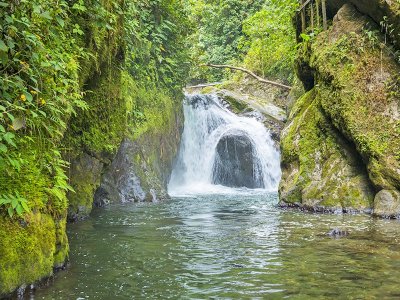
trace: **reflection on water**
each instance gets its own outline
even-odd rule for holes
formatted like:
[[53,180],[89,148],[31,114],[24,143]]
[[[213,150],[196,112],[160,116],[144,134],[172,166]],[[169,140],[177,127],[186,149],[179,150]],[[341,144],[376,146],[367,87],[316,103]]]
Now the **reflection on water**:
[[[95,211],[91,219],[71,226],[69,230],[71,245],[71,267],[66,271],[58,273],[52,285],[36,292],[31,299],[206,299],[210,298],[227,299],[249,298],[288,299],[343,299],[347,298],[364,299],[400,298],[398,284],[400,276],[400,225],[398,221],[376,220],[364,215],[326,215],[308,214],[295,211],[283,211],[276,208],[277,195],[256,192],[252,194],[195,196],[175,199],[161,203],[117,206]],[[338,239],[328,237],[326,233],[335,226],[351,231],[349,236]]]

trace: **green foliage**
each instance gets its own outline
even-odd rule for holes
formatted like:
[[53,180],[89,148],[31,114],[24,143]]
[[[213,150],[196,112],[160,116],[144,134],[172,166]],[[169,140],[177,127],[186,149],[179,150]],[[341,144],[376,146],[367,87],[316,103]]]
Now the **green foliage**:
[[243,21],[262,7],[264,0],[226,0],[220,1],[190,0],[189,5],[191,12],[191,22],[199,29],[190,37],[192,58],[194,64],[194,68],[192,72],[192,78],[201,81],[218,81],[224,78],[224,71],[220,70],[199,68],[198,66],[203,63],[223,64],[228,63],[234,64],[236,61],[240,61],[242,56],[245,52],[240,46],[240,39],[244,34],[242,28]]
[[0,13],[0,26],[1,30],[0,65],[1,69],[0,86],[0,169],[9,166],[15,166],[12,152],[18,145],[18,141],[23,138],[38,137],[44,148],[54,147],[62,137],[65,130],[68,118],[77,108],[84,106],[77,86],[78,68],[77,61],[80,56],[80,49],[75,42],[75,36],[70,29],[74,26],[68,15],[70,9],[66,1],[48,1],[47,6],[41,1],[31,1],[21,0],[17,10],[12,3],[3,3]]
[[[137,86],[155,86],[168,92],[170,96],[179,99],[188,72],[189,58],[184,42],[190,27],[188,23],[187,14],[182,1],[171,0],[165,1],[154,0],[145,2],[129,1],[105,1],[100,3],[94,2],[85,6],[89,9],[80,15],[79,23],[88,41],[90,57],[82,63],[84,71],[80,81],[84,83],[84,98],[90,108],[72,119],[68,133],[64,143],[68,149],[79,153],[82,149],[97,155],[111,154],[115,153],[128,128],[135,125],[143,119],[143,114],[139,107],[130,105],[128,97],[122,95],[126,84]],[[144,94],[142,100],[151,105],[151,95]]]
[[17,216],[21,216],[25,212],[30,212],[30,209],[25,198],[21,197],[17,191],[14,195],[10,194],[6,194],[0,195],[0,207],[3,206],[7,209],[8,215],[12,218],[16,212]]
[[245,35],[241,40],[241,47],[247,51],[244,60],[245,66],[264,77],[280,79],[292,83],[294,79],[293,64],[296,53],[296,46],[295,31],[291,21],[298,4],[297,0],[270,0],[265,3],[264,8],[257,12],[243,22],[243,31]]
[[[78,8],[75,4],[71,7],[68,1],[58,1],[20,0],[17,5],[13,2],[1,2],[0,19],[0,171],[2,175],[1,182],[10,184],[10,188],[22,194],[3,193],[4,204],[9,204],[8,212],[11,217],[13,208],[19,216],[26,210],[27,203],[34,205],[38,199],[30,199],[21,185],[12,185],[16,178],[21,177],[19,173],[34,168],[42,176],[53,178],[54,183],[40,188],[47,191],[50,200],[55,206],[50,210],[58,210],[57,206],[66,206],[65,190],[69,189],[64,171],[66,165],[57,149],[66,129],[70,117],[80,108],[87,108],[80,92],[78,76],[79,62],[85,55],[85,51],[79,46],[80,26],[74,22],[73,14]],[[25,159],[31,155],[33,149],[35,160]],[[83,4],[78,9],[83,10]]]
[[231,75],[228,70],[200,68],[198,66],[205,63],[242,65],[262,76],[267,76],[292,82],[294,78],[292,67],[295,54],[295,31],[292,24],[292,19],[299,2],[295,0],[249,0],[245,1],[235,0],[224,0],[222,1],[189,1],[191,12],[191,21],[199,29],[190,37],[192,58],[194,67],[191,75],[193,81],[219,81],[227,78]]
[[127,2],[125,9],[126,13],[125,18],[125,37],[127,57],[127,68],[131,75],[140,81],[147,82],[152,82],[180,93],[182,87],[186,81],[186,75],[189,69],[189,56],[185,46],[186,38],[190,31],[191,26],[188,20],[188,12],[185,8],[184,1],[180,0],[150,0],[152,1],[131,2]]

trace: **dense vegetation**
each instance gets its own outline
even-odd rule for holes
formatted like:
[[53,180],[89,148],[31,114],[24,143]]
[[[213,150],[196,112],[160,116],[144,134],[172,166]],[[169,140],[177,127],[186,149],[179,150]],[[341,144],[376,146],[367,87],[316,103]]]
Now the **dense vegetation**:
[[[136,3],[120,1],[38,1],[22,1],[1,2],[1,17],[0,62],[1,66],[0,89],[0,170],[2,170],[0,204],[6,204],[11,217],[15,210],[20,214],[29,208],[25,200],[41,202],[40,207],[46,207],[47,196],[61,200],[59,208],[62,212],[66,204],[64,192],[69,189],[64,171],[67,164],[61,157],[61,150],[68,146],[62,141],[72,116],[91,124],[101,108],[104,112],[113,108],[107,99],[92,99],[93,94],[90,90],[90,76],[95,72],[111,68],[111,61],[116,54],[120,56],[117,67],[125,70],[127,76],[131,76],[138,87],[163,88],[171,95],[178,93],[183,83],[188,65],[183,45],[184,38],[188,29],[184,9],[178,1],[151,1],[144,3]],[[115,134],[124,134],[125,123],[132,120],[131,115],[135,114],[144,119],[135,104],[130,102],[131,111],[118,116],[121,120],[117,133],[107,128],[92,128],[87,132],[81,133],[91,125],[75,121],[72,128],[74,143],[82,143],[96,150],[115,150],[118,144],[114,138]],[[21,176],[28,176],[34,166],[38,174],[47,175],[52,183],[45,185],[46,198],[29,196],[29,186],[26,191],[10,183],[17,180],[31,184],[27,177],[23,181]],[[97,147],[96,141],[101,141],[102,147]],[[109,143],[104,144],[104,136]]]
[[77,0],[73,1],[57,0],[13,0],[0,2],[0,241],[0,295],[11,291],[22,284],[32,282],[50,274],[53,268],[63,265],[68,253],[68,243],[65,230],[67,207],[82,199],[72,189],[80,190],[80,183],[69,182],[69,162],[83,153],[93,155],[106,163],[116,152],[124,136],[133,138],[155,126],[163,126],[155,121],[155,114],[160,115],[175,101],[179,106],[181,90],[188,68],[188,55],[183,44],[190,27],[187,22],[187,14],[182,1],[167,1]]
[[[280,1],[192,1],[188,3],[179,1],[156,1],[140,2],[80,0],[76,1],[22,1],[1,2],[0,76],[0,170],[6,175],[1,178],[0,206],[8,210],[8,215],[21,214],[33,207],[43,209],[49,208],[61,214],[67,205],[66,191],[71,190],[65,170],[68,164],[62,157],[62,152],[85,150],[97,153],[104,151],[114,153],[127,130],[131,132],[140,131],[140,125],[146,119],[156,119],[156,115],[144,115],[139,105],[150,91],[161,96],[152,100],[162,99],[161,94],[178,95],[190,67],[185,37],[190,34],[190,49],[193,61],[192,76],[194,80],[219,80],[229,75],[219,70],[208,70],[197,66],[203,62],[240,64],[262,75],[292,80],[291,66],[294,55],[284,55],[294,51],[294,32],[289,23],[296,4],[294,0]],[[47,179],[45,183],[38,182],[41,197],[31,195],[36,189],[23,185],[32,181],[30,176],[40,176]],[[120,101],[123,96],[127,101]]]
[[220,70],[199,68],[199,65],[206,63],[241,65],[255,72],[260,75],[291,82],[294,78],[292,69],[296,43],[294,27],[290,25],[299,1],[293,0],[278,1],[274,0],[249,0],[245,1],[233,0],[225,1],[190,1],[191,15],[191,20],[198,28],[191,37],[192,59],[194,65],[192,76],[194,81],[217,81],[228,78],[230,74]]

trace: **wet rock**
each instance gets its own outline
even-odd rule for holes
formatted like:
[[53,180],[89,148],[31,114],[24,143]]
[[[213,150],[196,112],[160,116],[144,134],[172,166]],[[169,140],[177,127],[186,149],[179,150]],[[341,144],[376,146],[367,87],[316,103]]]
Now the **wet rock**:
[[74,188],[74,192],[69,192],[67,197],[69,201],[68,214],[68,220],[72,222],[83,219],[88,216],[92,208],[93,196],[95,190],[99,187],[104,163],[97,158],[86,153],[82,153],[82,154],[72,159],[69,171],[70,184]]
[[343,237],[349,235],[349,232],[347,230],[343,230],[339,228],[334,228],[328,232],[327,235],[331,237]]
[[400,192],[393,190],[382,190],[376,194],[374,201],[374,206],[373,215],[380,217],[387,218],[400,218]]
[[106,170],[101,181],[101,185],[95,194],[94,205],[100,207],[110,204],[112,202],[120,202],[124,203],[129,202],[156,201],[167,197],[167,193],[164,185],[151,171],[146,161],[143,159],[142,150],[139,144],[126,138],[122,143],[118,152],[112,163]]
[[242,135],[229,135],[222,137],[217,146],[217,152],[213,169],[213,183],[233,187],[262,188],[264,185],[261,173],[261,166],[258,166],[257,157],[253,154],[254,152],[252,141],[244,134]]

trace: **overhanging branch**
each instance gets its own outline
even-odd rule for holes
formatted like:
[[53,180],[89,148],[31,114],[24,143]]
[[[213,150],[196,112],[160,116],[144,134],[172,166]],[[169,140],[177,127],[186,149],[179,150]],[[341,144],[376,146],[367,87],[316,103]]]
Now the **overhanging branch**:
[[240,71],[246,73],[251,76],[258,80],[260,82],[273,85],[284,89],[290,90],[292,87],[276,82],[265,79],[257,75],[253,72],[244,68],[228,65],[205,64],[203,64],[199,66],[202,67],[207,67],[229,69]]

